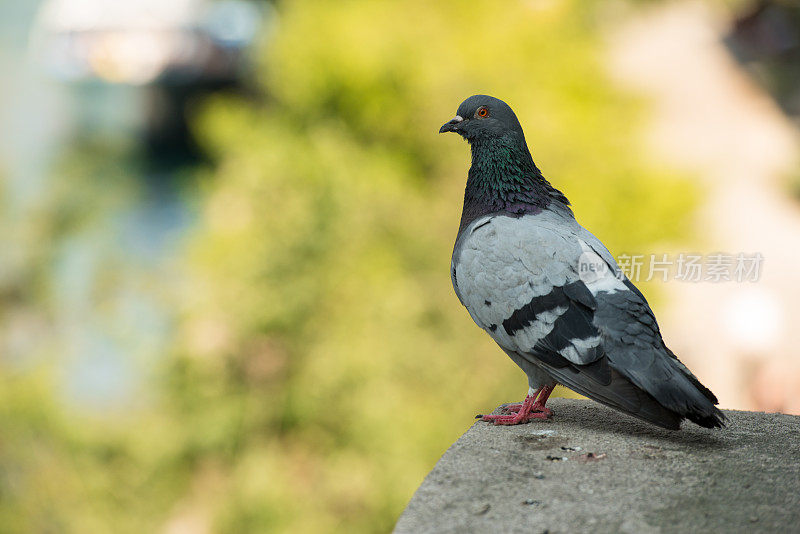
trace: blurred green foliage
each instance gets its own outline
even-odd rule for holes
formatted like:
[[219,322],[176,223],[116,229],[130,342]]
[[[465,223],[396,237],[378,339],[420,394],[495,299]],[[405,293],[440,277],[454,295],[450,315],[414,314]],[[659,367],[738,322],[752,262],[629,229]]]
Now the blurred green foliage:
[[474,415],[525,395],[526,378],[471,321],[451,291],[449,265],[469,159],[468,147],[453,136],[438,136],[438,128],[469,94],[486,93],[503,98],[517,110],[535,159],[547,177],[572,200],[579,218],[615,251],[647,251],[651,243],[684,235],[695,194],[689,183],[647,162],[639,139],[642,104],[611,86],[603,68],[600,3],[554,0],[516,3],[295,1],[279,4],[276,35],[258,52],[260,103],[235,97],[215,97],[198,114],[196,128],[214,162],[191,199],[201,215],[182,259],[183,276],[173,305],[180,310],[173,354],[166,355],[152,383],[152,402],[135,413],[99,420],[62,412],[52,401],[52,376],[34,378],[4,371],[0,391],[0,529],[4,532],[386,532],[443,450],[468,427]]

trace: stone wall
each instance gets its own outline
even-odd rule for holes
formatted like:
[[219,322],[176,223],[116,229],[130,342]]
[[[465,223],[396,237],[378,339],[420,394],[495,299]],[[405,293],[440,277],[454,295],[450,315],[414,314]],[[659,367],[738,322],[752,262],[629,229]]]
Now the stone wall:
[[448,449],[413,497],[395,527],[395,533],[497,532],[554,533],[785,532],[800,532],[800,417],[780,414],[726,411],[729,421],[725,429],[708,430],[685,421],[682,431],[667,431],[625,416],[589,400],[552,399],[548,404],[554,410],[553,420],[503,428],[478,421]]

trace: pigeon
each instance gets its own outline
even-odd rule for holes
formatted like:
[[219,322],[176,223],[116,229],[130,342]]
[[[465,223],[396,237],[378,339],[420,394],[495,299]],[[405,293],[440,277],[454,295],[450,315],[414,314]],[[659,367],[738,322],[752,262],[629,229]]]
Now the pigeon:
[[664,428],[678,430],[684,418],[707,428],[724,426],[726,416],[715,406],[719,401],[665,345],[655,317],[644,296],[624,274],[607,248],[576,221],[570,203],[563,193],[551,185],[533,161],[520,124],[509,104],[488,95],[473,95],[459,105],[456,116],[441,127],[439,133],[454,132],[462,136],[471,146],[471,164],[466,183],[463,208],[451,262],[451,277],[455,293],[472,318],[527,375],[529,390],[524,402],[504,405],[499,413],[477,417],[497,425],[511,425],[552,417],[546,402],[557,383],[614,409]]

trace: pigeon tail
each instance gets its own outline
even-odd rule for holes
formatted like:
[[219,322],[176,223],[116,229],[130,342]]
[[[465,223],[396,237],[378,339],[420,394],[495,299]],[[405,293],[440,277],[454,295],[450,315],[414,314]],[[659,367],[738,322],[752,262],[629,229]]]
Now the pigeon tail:
[[717,403],[716,397],[692,375],[682,374],[680,382],[676,385],[674,380],[660,384],[659,388],[654,393],[654,398],[660,401],[667,408],[672,410],[680,416],[706,428],[719,428],[725,426],[726,415],[714,405]]
[[[726,416],[714,405],[718,402],[716,398],[663,343],[662,350],[649,351],[645,350],[617,350],[613,355],[611,365],[618,366],[620,372],[630,379],[633,384],[643,390],[664,407],[679,416],[707,428],[715,428],[724,426]],[[631,365],[634,360],[640,365]]]

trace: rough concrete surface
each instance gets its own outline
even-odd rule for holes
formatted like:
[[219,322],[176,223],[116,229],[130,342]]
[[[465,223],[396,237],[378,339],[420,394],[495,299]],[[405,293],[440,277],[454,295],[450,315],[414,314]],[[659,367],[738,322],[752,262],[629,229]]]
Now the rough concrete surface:
[[576,533],[800,532],[800,416],[728,411],[728,427],[711,431],[686,422],[680,431],[664,430],[626,416],[591,401],[553,398],[548,404],[554,411],[553,419],[503,428],[478,421],[448,449],[407,505],[395,528],[396,533],[496,532],[501,533]]

